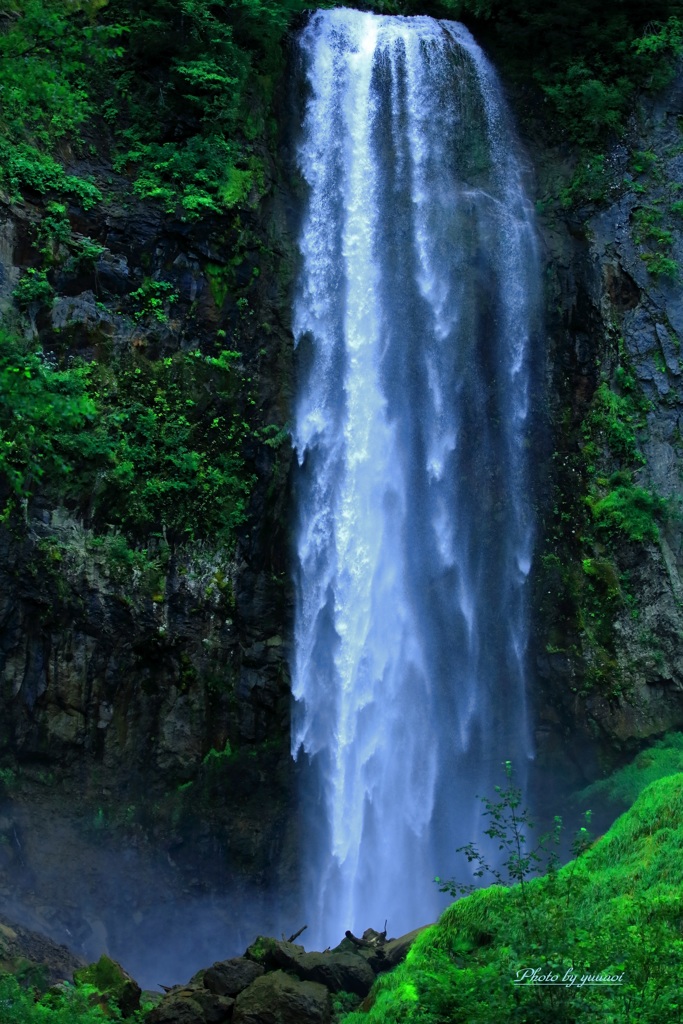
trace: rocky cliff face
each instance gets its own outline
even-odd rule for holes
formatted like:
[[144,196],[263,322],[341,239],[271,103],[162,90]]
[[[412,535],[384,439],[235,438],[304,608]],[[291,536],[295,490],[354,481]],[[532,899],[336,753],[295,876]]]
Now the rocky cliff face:
[[[544,541],[537,567],[537,668],[540,676],[539,741],[541,756],[582,780],[644,740],[683,723],[681,472],[683,468],[680,425],[682,390],[680,347],[683,334],[683,240],[679,198],[683,153],[679,123],[683,107],[683,81],[679,81],[662,96],[644,103],[633,116],[628,137],[606,157],[602,202],[586,204],[564,216],[547,206],[540,217],[548,264],[548,386],[551,447]],[[552,155],[538,154],[542,192],[553,179]]]
[[[292,877],[296,832],[289,741],[288,637],[290,616],[287,521],[289,450],[285,435],[291,377],[288,288],[292,270],[287,211],[275,170],[260,208],[194,225],[172,220],[153,204],[132,201],[122,178],[103,165],[88,167],[106,198],[90,213],[75,205],[66,212],[70,240],[86,237],[101,250],[91,267],[74,266],[66,244],[47,275],[54,290],[49,302],[31,301],[21,315],[13,296],[28,266],[36,266],[35,240],[50,211],[38,196],[19,205],[0,200],[0,306],[4,321],[55,360],[128,358],[149,365],[189,350],[236,349],[250,391],[241,414],[248,423],[245,460],[253,482],[246,518],[232,551],[210,539],[176,542],[156,533],[133,542],[77,508],[57,505],[40,490],[0,527],[0,691],[3,707],[0,729],[4,792],[0,817],[0,891],[21,918],[92,956],[102,948],[143,958],[152,933],[183,921],[184,947],[202,946],[192,924],[192,904],[212,893],[217,900],[209,930],[245,944],[234,918],[242,916],[244,927],[272,887],[285,892]],[[169,316],[137,316],[129,298],[145,281],[168,281],[177,297]],[[277,909],[265,917],[276,925]]]

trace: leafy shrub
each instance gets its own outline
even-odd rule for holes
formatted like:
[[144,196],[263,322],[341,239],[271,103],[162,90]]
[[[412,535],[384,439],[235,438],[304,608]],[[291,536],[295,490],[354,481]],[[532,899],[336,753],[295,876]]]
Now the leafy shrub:
[[96,405],[88,395],[82,373],[59,371],[45,361],[41,353],[28,350],[12,336],[0,330],[0,389],[4,399],[0,409],[0,471],[11,492],[20,497],[28,496],[43,477],[63,480],[75,468],[62,449],[61,437],[81,434],[95,418]]
[[33,268],[28,268],[20,280],[13,294],[18,306],[24,310],[33,303],[43,304],[51,300],[54,293],[52,285],[47,281],[47,271]]
[[113,0],[105,15],[122,26],[123,58],[118,68],[112,68],[114,89],[104,100],[103,108],[117,141],[116,168],[133,171],[135,193],[161,201],[169,212],[179,211],[186,220],[251,203],[264,187],[264,172],[256,141],[266,133],[268,107],[272,99],[273,80],[285,68],[281,39],[293,14],[305,6],[302,0],[281,3],[238,0],[224,7],[207,5],[199,0],[154,0],[142,6],[126,0]]
[[78,987],[66,986],[59,992],[49,992],[38,1001],[33,990],[22,989],[14,976],[0,976],[0,1018],[3,1024],[105,1024],[122,1020],[121,1015],[115,1007],[109,1007],[105,1010],[97,1001],[99,993],[91,986]]
[[2,109],[0,148],[0,184],[15,198],[28,188],[43,194],[50,192],[73,192],[88,206],[101,197],[92,183],[73,175],[68,175],[51,154],[59,140],[68,137],[75,141],[83,124],[92,112],[92,103],[88,94],[86,69],[102,64],[111,54],[108,44],[109,33],[102,27],[79,18],[76,4],[70,9],[58,0],[11,0],[7,19],[0,35],[0,64],[3,70],[0,85],[0,102]]
[[129,298],[137,308],[133,315],[136,322],[150,317],[160,323],[168,322],[167,307],[178,299],[178,292],[170,282],[145,279],[141,287],[130,293]]

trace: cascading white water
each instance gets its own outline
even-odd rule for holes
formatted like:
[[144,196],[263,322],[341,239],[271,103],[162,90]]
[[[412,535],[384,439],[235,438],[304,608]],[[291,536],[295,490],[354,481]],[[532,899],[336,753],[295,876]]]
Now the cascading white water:
[[493,70],[465,27],[426,18],[384,17],[343,9],[315,13],[299,36],[300,79],[307,98],[297,159],[308,192],[299,239],[302,260],[294,313],[300,373],[294,437],[300,467],[297,488],[297,598],[295,631],[293,753],[307,755],[303,844],[311,942],[320,946],[338,943],[345,929],[388,928],[395,935],[434,918],[442,904],[432,877],[455,871],[454,848],[477,837],[478,794],[489,794],[507,757],[521,767],[531,755],[525,681],[527,618],[524,583],[530,567],[533,534],[528,467],[530,356],[537,288],[537,262],[533,220],[506,110]]

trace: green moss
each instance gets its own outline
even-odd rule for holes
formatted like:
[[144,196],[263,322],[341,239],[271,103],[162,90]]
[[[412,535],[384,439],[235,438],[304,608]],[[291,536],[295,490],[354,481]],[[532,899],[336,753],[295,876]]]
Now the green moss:
[[204,266],[204,272],[209,283],[211,294],[218,309],[222,309],[226,299],[235,285],[235,276],[233,267],[229,265],[221,265],[209,262]]
[[276,941],[270,937],[258,936],[254,943],[249,946],[245,954],[248,958],[265,966],[276,947]]
[[74,972],[74,981],[77,987],[93,989],[105,998],[101,1003],[108,1017],[118,1017],[117,1009],[124,1017],[128,1017],[140,1007],[140,990],[136,983],[124,972],[120,965],[103,954],[98,961]]
[[211,767],[219,767],[227,762],[231,761],[236,755],[232,749],[229,740],[226,740],[223,750],[218,750],[214,748],[210,749],[203,759],[202,764]]
[[615,621],[628,608],[633,619],[640,613],[635,597],[629,590],[628,575],[620,570],[620,550],[625,540],[636,543],[658,542],[661,529],[670,516],[672,503],[633,481],[645,461],[639,444],[646,435],[650,404],[643,396],[620,343],[618,365],[599,382],[580,428],[566,425],[562,439],[566,450],[555,454],[556,491],[547,549],[542,558],[538,581],[538,600],[543,620],[548,623],[545,643],[548,654],[565,651],[582,670],[578,682],[571,684],[573,690],[587,694],[593,690],[610,697],[621,697],[628,690],[629,680],[616,655]]
[[679,266],[671,254],[674,240],[673,232],[664,226],[664,213],[663,200],[659,198],[651,201],[648,205],[637,208],[633,214],[634,238],[641,250],[639,254],[651,275],[673,278],[678,278]]
[[601,498],[589,497],[588,501],[598,530],[610,534],[617,532],[636,542],[657,541],[659,537],[659,529],[657,521],[666,517],[668,513],[668,502],[643,488],[631,485],[617,487]]
[[608,778],[600,780],[579,793],[577,799],[583,802],[589,802],[597,797],[606,799],[615,804],[628,806],[633,803],[643,790],[653,782],[668,776],[683,773],[683,733],[674,732],[667,735],[639,754],[633,762],[611,774]]

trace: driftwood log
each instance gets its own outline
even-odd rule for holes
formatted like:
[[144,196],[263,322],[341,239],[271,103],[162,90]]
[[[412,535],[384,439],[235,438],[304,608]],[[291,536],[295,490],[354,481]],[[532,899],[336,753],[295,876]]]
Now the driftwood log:
[[377,951],[381,956],[381,951],[380,947],[386,943],[387,939],[386,921],[384,931],[380,933],[376,932],[372,929],[367,929],[364,933],[362,938],[357,938],[349,929],[345,933],[345,937],[359,948],[370,948]]

